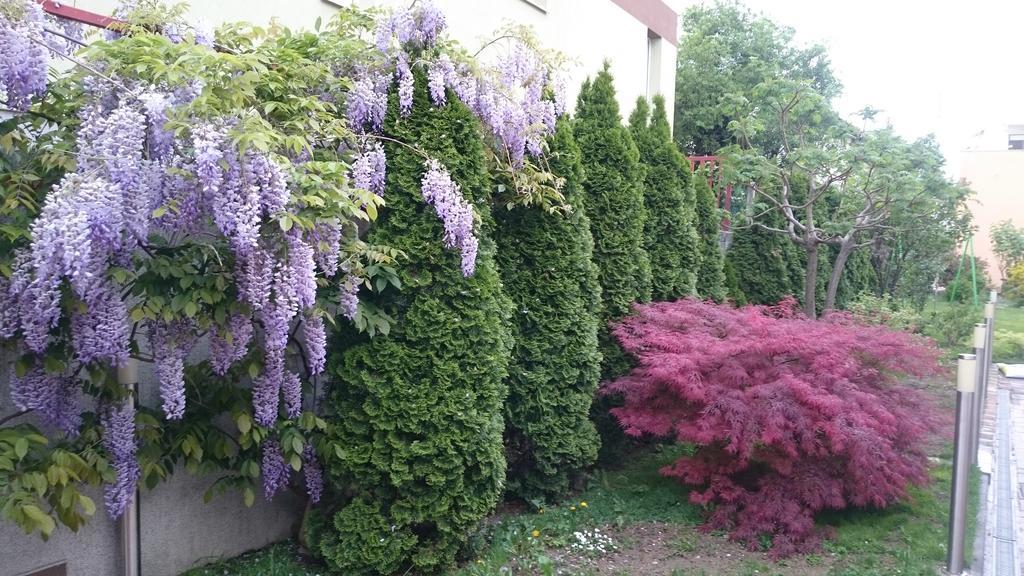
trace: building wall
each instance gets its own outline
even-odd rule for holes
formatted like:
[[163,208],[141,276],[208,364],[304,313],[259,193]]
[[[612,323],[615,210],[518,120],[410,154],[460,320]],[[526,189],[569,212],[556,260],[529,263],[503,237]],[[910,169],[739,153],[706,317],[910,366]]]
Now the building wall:
[[[573,109],[579,87],[586,78],[597,73],[606,59],[610,62],[623,118],[628,118],[639,96],[649,97],[660,92],[670,104],[674,101],[677,34],[668,35],[668,30],[676,31],[676,25],[665,25],[666,15],[674,14],[672,9],[659,0],[434,0],[447,16],[451,35],[472,52],[494,37],[495,33],[510,23],[531,26],[544,46],[564,53],[570,60],[567,71],[570,102]],[[213,25],[225,22],[242,20],[263,25],[275,19],[283,25],[294,28],[311,28],[318,17],[328,19],[339,6],[354,4],[363,7],[408,5],[408,0],[212,0],[203,2],[191,2],[192,15]],[[77,0],[69,3],[98,13],[110,13],[119,2],[115,0]],[[630,12],[660,18],[652,27],[662,32],[661,37],[649,41],[649,28]],[[497,54],[501,45],[496,45],[481,52],[482,59]],[[656,57],[649,75],[649,52]]]
[[[992,250],[990,234],[991,227],[1002,220],[1010,219],[1018,226],[1024,226],[1024,150],[975,150],[962,152],[960,175],[976,193],[976,200],[971,203],[971,210],[977,229],[974,241],[976,256],[987,262],[993,281],[1000,285],[1002,279],[999,273],[998,262]],[[1005,135],[1000,141],[1005,147]]]
[[[143,576],[176,576],[189,568],[221,558],[232,557],[286,538],[296,533],[303,505],[301,499],[290,493],[281,493],[268,503],[259,492],[254,507],[245,507],[240,494],[228,492],[204,504],[203,493],[216,480],[216,476],[196,477],[182,471],[150,491],[142,489],[139,521],[142,570]],[[17,576],[60,562],[67,562],[68,576],[107,576],[121,572],[119,524],[106,517],[101,489],[89,488],[87,493],[97,505],[97,514],[76,534],[60,524],[49,541],[44,542],[37,534],[27,536],[14,524],[0,518],[0,576]],[[144,405],[160,406],[158,387],[150,365],[141,365],[139,396]],[[1,418],[16,411],[10,400],[8,388],[8,359],[0,358],[0,413]]]

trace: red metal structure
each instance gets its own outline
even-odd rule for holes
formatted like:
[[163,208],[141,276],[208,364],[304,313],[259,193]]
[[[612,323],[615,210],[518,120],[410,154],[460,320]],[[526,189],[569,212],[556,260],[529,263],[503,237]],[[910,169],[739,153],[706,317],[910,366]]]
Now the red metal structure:
[[37,0],[38,3],[42,5],[43,10],[48,13],[58,17],[78,22],[99,28],[109,28],[113,25],[123,23],[120,20],[70,6],[65,5],[60,2],[49,0]]
[[[699,155],[688,157],[693,172],[702,167],[707,167],[708,171],[708,181],[711,188],[716,193],[716,203],[718,207],[723,209],[727,212],[731,212],[731,203],[733,191],[732,184],[726,184],[723,191],[721,184],[721,180],[720,157],[711,155]],[[731,222],[730,218],[723,218],[720,229],[724,232],[729,232]]]

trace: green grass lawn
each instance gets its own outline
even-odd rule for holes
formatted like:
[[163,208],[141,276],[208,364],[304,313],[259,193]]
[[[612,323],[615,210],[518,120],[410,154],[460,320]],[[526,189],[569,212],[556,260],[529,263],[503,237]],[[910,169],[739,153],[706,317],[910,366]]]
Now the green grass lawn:
[[[929,486],[913,489],[908,501],[885,510],[857,510],[821,515],[820,522],[835,528],[835,538],[828,541],[820,553],[773,563],[762,554],[747,552],[721,535],[703,535],[696,529],[702,518],[701,510],[687,501],[687,490],[677,483],[659,476],[658,469],[680,455],[680,447],[669,447],[642,451],[622,470],[598,471],[589,489],[557,506],[504,509],[491,516],[469,542],[466,561],[448,576],[478,576],[504,574],[594,574],[599,555],[580,551],[574,540],[576,532],[614,534],[614,551],[602,555],[629,557],[634,548],[656,548],[668,564],[678,567],[664,573],[676,576],[709,575],[729,576],[819,574],[825,576],[864,576],[886,574],[937,576],[945,559],[950,472],[949,453],[939,454]],[[293,543],[283,543],[241,557],[187,572],[184,576],[325,576],[330,573],[322,566],[303,558]],[[669,526],[674,532],[663,541],[647,541],[636,535],[637,526]],[[641,575],[651,573],[641,565],[601,573]],[[976,494],[970,501],[976,506]]]

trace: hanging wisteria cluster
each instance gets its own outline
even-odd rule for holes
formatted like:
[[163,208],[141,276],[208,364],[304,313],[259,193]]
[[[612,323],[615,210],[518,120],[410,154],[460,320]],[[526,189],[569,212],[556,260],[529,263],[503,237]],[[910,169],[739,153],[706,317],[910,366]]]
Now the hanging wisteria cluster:
[[[359,67],[356,71],[358,77],[346,98],[347,118],[356,131],[372,136],[380,131],[387,105],[388,90],[396,83],[401,116],[411,114],[414,83],[413,66],[425,67],[430,98],[435,106],[445,106],[450,92],[471,109],[491,134],[500,158],[514,169],[522,168],[527,155],[542,156],[544,139],[554,131],[556,118],[565,112],[565,85],[538,51],[519,38],[509,37],[493,68],[471,65],[471,59],[453,60],[453,54],[438,44],[447,25],[444,16],[430,1],[407,8],[398,8],[379,21],[375,35],[378,58],[373,64]],[[422,185],[423,199],[435,208],[445,227],[444,245],[460,251],[464,276],[473,275],[478,244],[474,231],[472,208],[443,166],[433,159],[426,161]],[[378,142],[366,146],[353,165],[353,179],[357,185],[382,193],[386,160]]]

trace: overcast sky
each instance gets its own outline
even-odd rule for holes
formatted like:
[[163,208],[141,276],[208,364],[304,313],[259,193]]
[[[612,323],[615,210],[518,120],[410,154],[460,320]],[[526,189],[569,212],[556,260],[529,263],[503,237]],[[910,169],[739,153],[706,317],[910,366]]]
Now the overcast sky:
[[910,139],[934,132],[942,146],[950,175],[955,176],[959,169],[959,153],[978,130],[996,125],[1024,122],[1024,0],[977,0],[954,2],[945,0],[746,0],[747,5],[781,23],[795,28],[800,43],[823,43],[828,49],[834,69],[845,87],[838,105],[842,112],[851,113],[869,105],[882,110],[881,119],[888,119],[899,133]]

